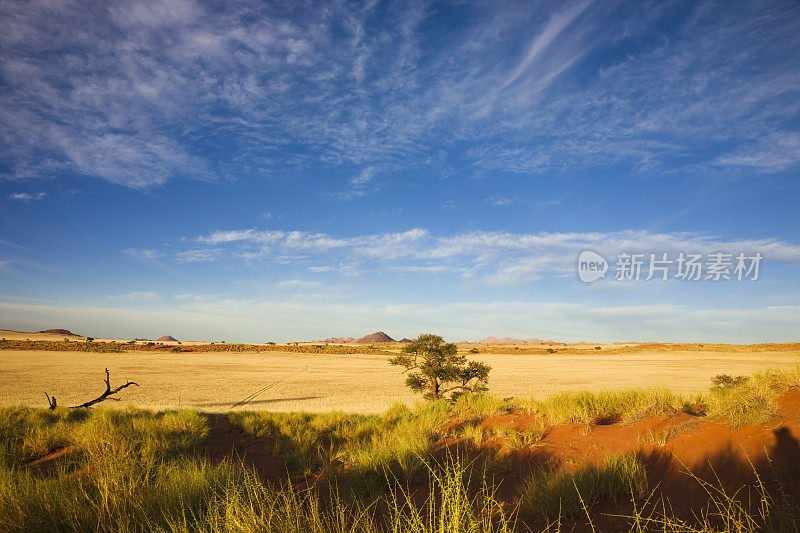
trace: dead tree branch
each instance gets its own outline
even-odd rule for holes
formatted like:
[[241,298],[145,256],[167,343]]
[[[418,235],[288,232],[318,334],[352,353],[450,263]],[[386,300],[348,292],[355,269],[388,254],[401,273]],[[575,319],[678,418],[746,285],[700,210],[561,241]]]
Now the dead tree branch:
[[50,411],[51,410],[55,410],[57,406],[56,396],[51,397],[45,392],[48,402]]
[[[73,409],[90,407],[106,400],[120,401],[119,399],[112,396],[123,389],[132,385],[139,387],[137,382],[128,382],[114,389],[111,389],[109,372],[107,368],[105,369],[106,377],[105,379],[106,389],[101,395],[94,399],[86,402],[82,404],[70,407]],[[57,406],[55,397],[51,397],[46,393],[51,410],[55,409]]]
[[106,384],[106,391],[98,397],[82,404],[72,407],[75,408],[83,408],[88,407],[109,399],[119,401],[119,398],[109,398],[113,395],[125,388],[132,385],[139,386],[136,382],[128,382],[112,390],[110,384],[109,370],[105,368],[106,376],[105,382]]

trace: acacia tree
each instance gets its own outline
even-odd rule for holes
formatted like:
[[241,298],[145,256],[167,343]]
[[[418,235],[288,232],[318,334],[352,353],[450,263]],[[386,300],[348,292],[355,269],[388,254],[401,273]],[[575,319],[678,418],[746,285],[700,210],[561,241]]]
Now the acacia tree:
[[449,393],[453,396],[467,392],[486,392],[490,365],[475,361],[468,361],[463,354],[458,354],[456,344],[443,342],[443,337],[433,334],[422,334],[404,347],[402,353],[389,360],[390,364],[406,368],[403,373],[409,373],[406,379],[407,386],[415,392],[423,392],[425,399],[439,400]]

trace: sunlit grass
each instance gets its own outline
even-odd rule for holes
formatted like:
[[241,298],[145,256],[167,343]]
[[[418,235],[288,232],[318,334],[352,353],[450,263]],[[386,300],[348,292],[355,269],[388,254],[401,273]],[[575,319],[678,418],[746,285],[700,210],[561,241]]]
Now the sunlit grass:
[[[491,475],[509,471],[494,454],[498,442],[513,452],[537,446],[551,424],[632,423],[649,416],[669,416],[691,404],[707,403],[708,418],[723,417],[732,425],[764,421],[775,414],[774,397],[800,385],[800,369],[765,371],[714,389],[702,397],[689,399],[660,389],[564,393],[542,400],[508,400],[486,395],[463,395],[454,402],[419,403],[412,408],[399,403],[380,415],[245,412],[230,414],[230,421],[286,461],[294,476],[309,475],[317,481],[302,489],[287,483],[266,486],[252,471],[232,458],[214,464],[204,457],[202,447],[209,430],[205,417],[195,411],[154,412],[135,409],[37,409],[14,407],[0,409],[0,531],[97,531],[120,532],[148,531],[406,532],[503,532],[521,528],[516,511],[533,524],[559,524],[562,519],[589,516],[601,501],[631,504],[635,513],[619,519],[637,531],[794,531],[800,528],[800,512],[782,489],[771,492],[759,483],[757,505],[747,505],[718,485],[696,478],[707,494],[710,505],[692,521],[671,515],[665,505],[657,508],[647,499],[649,485],[643,463],[634,455],[610,456],[604,461],[579,466],[542,468],[523,478],[516,500],[500,502]],[[481,424],[488,417],[506,414],[526,416],[524,429]],[[46,472],[27,466],[29,462],[65,448],[72,450]],[[668,446],[669,434],[640,435],[640,442]]]
[[609,458],[599,464],[588,464],[572,472],[548,470],[535,471],[523,481],[520,491],[525,511],[533,515],[543,516],[550,519],[561,517],[573,517],[581,514],[598,502],[603,501],[627,501],[641,497],[646,491],[648,486],[644,464],[634,455],[624,455]]

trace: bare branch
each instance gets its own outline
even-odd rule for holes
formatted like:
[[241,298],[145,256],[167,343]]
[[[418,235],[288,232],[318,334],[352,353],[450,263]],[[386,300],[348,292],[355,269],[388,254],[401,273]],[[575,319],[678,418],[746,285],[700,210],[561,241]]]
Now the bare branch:
[[135,382],[128,382],[112,390],[110,383],[110,378],[108,368],[105,369],[106,375],[105,381],[106,387],[105,392],[96,398],[79,405],[70,408],[85,408],[90,407],[105,400],[110,399],[116,401],[121,401],[117,398],[111,398],[109,397],[130,386],[140,386]]
[[45,392],[48,402],[50,411],[51,410],[55,410],[57,406],[57,402],[55,396],[51,397]]

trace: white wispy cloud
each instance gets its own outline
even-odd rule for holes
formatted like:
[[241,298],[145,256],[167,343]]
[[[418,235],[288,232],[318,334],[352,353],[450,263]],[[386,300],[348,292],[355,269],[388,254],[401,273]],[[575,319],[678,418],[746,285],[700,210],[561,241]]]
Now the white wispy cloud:
[[[557,37],[584,12],[592,2],[584,1],[554,14],[544,27],[540,29],[531,42],[524,57],[500,87],[504,89],[513,83],[531,68],[545,53],[553,44]],[[544,77],[546,83],[570,65],[564,63],[557,71],[547,73]]]
[[48,193],[42,192],[32,194],[22,192],[24,193],[13,193],[7,196],[11,199],[28,202],[26,201],[40,200],[46,197]]
[[[358,263],[361,269],[426,274],[453,272],[472,278],[479,277],[490,283],[505,284],[525,283],[537,279],[546,273],[557,274],[573,273],[578,254],[584,250],[596,250],[612,261],[621,253],[668,254],[673,257],[681,252],[707,254],[721,252],[754,254],[760,251],[765,261],[800,263],[800,245],[774,239],[728,239],[696,233],[656,233],[643,230],[631,230],[614,232],[526,233],[475,231],[446,235],[435,235],[421,227],[402,232],[343,236],[297,231],[262,231],[253,229],[220,231],[194,238],[195,243],[212,247],[214,258],[243,258],[268,262],[308,264],[305,268],[312,272],[353,272],[352,263]],[[188,253],[202,255],[202,248]]]
[[496,194],[485,198],[484,203],[491,206],[496,207],[500,207],[520,203],[519,199]]
[[144,291],[133,291],[123,294],[112,294],[108,295],[109,300],[120,301],[150,305],[163,299],[163,297],[158,291],[152,291],[146,290]]
[[231,243],[244,243],[249,251],[253,251],[252,245],[256,245],[264,255],[268,255],[273,251],[278,250],[282,251],[323,253],[338,249],[359,249],[367,256],[390,258],[404,253],[405,248],[427,237],[427,231],[419,228],[414,228],[403,232],[365,235],[350,237],[334,237],[326,234],[297,231],[268,230],[260,231],[252,229],[242,230],[221,231],[195,238],[198,243],[217,245]]
[[149,267],[173,274],[175,274],[177,271],[163,262],[162,259],[166,256],[163,252],[153,249],[126,248],[123,252],[126,257],[132,260],[143,264]]
[[176,261],[180,263],[196,263],[213,261],[220,258],[223,254],[223,250],[219,248],[208,248],[204,249],[197,249],[182,251],[175,254]]
[[290,280],[284,280],[277,283],[276,287],[283,289],[311,289],[321,287],[322,283],[317,281],[309,280],[295,279]]
[[729,154],[722,155],[716,158],[714,163],[723,166],[741,169],[745,171],[753,171],[766,173],[779,172],[800,163],[800,134],[793,133],[791,134],[773,134],[750,145],[742,147]]
[[5,178],[15,179],[76,173],[136,188],[154,187],[176,177],[211,180],[235,175],[244,168],[268,177],[288,168],[329,167],[338,182],[328,188],[346,199],[370,193],[401,171],[425,169],[424,176],[469,176],[492,170],[525,174],[565,171],[622,162],[655,172],[684,168],[710,173],[737,167],[755,173],[777,172],[798,165],[795,133],[800,101],[800,18],[797,5],[770,1],[732,6],[722,1],[687,5],[685,15],[664,34],[663,21],[671,12],[665,3],[639,2],[517,3],[438,7],[463,12],[465,24],[431,25],[432,6],[414,2],[377,7],[371,3],[279,4],[248,1],[215,5],[188,1],[118,0],[90,6],[77,1],[30,0],[0,3],[0,65],[5,103],[0,110],[0,139]]
[[129,248],[124,250],[125,255],[131,258],[145,262],[151,262],[155,261],[160,258],[163,257],[163,253],[152,249],[143,249]]

